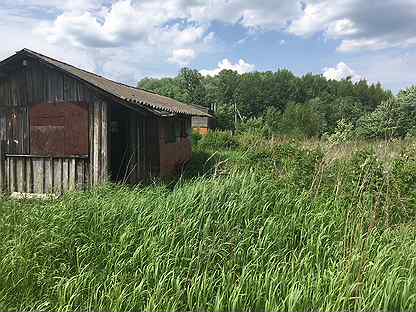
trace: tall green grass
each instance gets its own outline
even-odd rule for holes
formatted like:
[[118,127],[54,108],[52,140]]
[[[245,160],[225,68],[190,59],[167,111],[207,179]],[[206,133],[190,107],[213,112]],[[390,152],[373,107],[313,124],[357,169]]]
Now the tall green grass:
[[[348,161],[328,164],[318,152],[312,153],[294,145],[285,145],[268,150],[232,152],[232,161],[221,160],[222,171],[215,167],[209,175],[178,182],[174,188],[161,185],[131,188],[109,185],[84,193],[69,194],[60,199],[49,201],[0,201],[0,310],[91,311],[232,311],[281,311],[416,310],[416,231],[412,210],[413,160],[404,158],[399,161],[388,174],[369,153],[358,154]],[[406,174],[407,179],[395,181]]]

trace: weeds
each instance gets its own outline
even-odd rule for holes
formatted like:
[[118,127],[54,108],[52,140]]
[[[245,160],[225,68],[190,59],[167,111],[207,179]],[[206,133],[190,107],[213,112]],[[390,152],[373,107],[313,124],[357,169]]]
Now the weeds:
[[234,310],[279,311],[416,310],[416,232],[414,228],[414,195],[415,181],[413,152],[402,150],[387,167],[377,150],[366,147],[345,157],[329,157],[326,148],[304,142],[272,143],[264,141],[252,148],[240,141],[234,149],[198,147],[192,173],[171,188],[162,184],[135,188],[107,185],[85,193],[67,194],[62,198],[46,202],[0,200],[0,310],[113,311],[177,311],[181,310],[212,311]]

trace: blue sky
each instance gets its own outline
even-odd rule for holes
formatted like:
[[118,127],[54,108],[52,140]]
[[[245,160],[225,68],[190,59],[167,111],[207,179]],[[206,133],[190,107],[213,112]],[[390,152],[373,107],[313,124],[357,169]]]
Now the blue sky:
[[379,82],[395,92],[416,83],[416,0],[302,0],[113,0],[2,0],[0,6],[0,31],[2,38],[0,57],[4,58],[23,48],[29,48],[116,80],[131,84],[146,76],[159,77],[176,75],[182,66],[187,66],[200,70],[203,75],[214,75],[222,69],[233,69],[239,72],[274,70],[286,68],[299,75],[310,72],[320,74],[332,79],[341,79],[351,75],[356,80],[364,78],[372,82]]

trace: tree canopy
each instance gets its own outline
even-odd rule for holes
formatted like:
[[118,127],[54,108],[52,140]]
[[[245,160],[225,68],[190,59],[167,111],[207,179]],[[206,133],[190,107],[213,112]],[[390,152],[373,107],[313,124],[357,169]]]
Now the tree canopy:
[[[138,83],[139,87],[165,95],[186,103],[199,105],[211,108],[216,112],[218,128],[232,130],[237,126],[234,121],[235,115],[240,125],[254,119],[260,119],[276,125],[272,131],[279,132],[296,133],[307,136],[318,136],[326,133],[330,134],[334,132],[340,119],[357,127],[363,124],[365,120],[377,120],[376,115],[384,108],[379,105],[389,106],[388,101],[396,101],[391,92],[383,88],[380,83],[370,84],[365,80],[354,82],[349,78],[339,81],[329,80],[321,75],[307,74],[299,78],[287,69],[281,69],[275,72],[255,72],[240,74],[231,70],[224,70],[214,77],[210,76],[204,77],[196,70],[184,67],[176,77],[159,79],[145,78]],[[416,112],[416,104],[411,100],[415,90],[403,91],[400,95],[400,111]],[[274,118],[273,123],[269,118]]]

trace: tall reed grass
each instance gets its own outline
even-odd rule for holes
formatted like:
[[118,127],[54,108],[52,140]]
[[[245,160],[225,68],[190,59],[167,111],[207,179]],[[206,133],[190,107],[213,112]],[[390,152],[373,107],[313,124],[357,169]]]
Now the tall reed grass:
[[[0,211],[0,311],[185,311],[247,311],[344,311],[351,310],[416,311],[416,233],[411,196],[413,180],[395,181],[409,171],[412,178],[411,159],[395,165],[397,172],[386,173],[371,154],[354,155],[349,161],[328,164],[322,161],[325,156],[307,151],[298,146],[281,145],[270,152],[230,152],[231,158],[212,170],[211,175],[179,181],[173,188],[162,185],[132,188],[109,185],[88,192],[69,194],[59,199],[48,201],[20,201],[2,200]],[[386,174],[392,178],[385,183]]]

